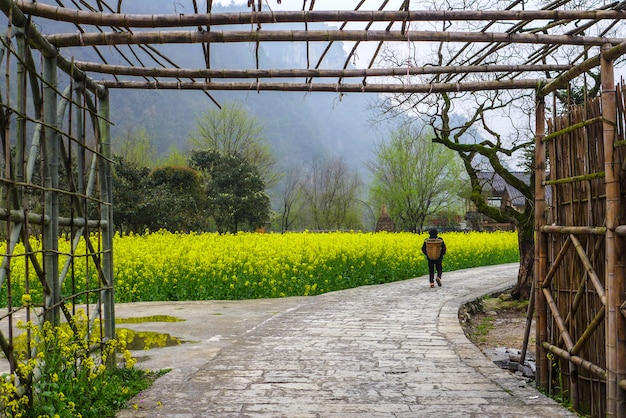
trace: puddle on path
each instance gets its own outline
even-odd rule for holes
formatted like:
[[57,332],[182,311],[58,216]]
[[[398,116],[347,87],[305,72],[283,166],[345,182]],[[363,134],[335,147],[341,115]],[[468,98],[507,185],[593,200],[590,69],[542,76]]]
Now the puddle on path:
[[[154,348],[158,348],[169,347],[179,345],[184,342],[178,338],[172,336],[168,333],[162,333],[151,331],[137,331],[126,328],[116,328],[116,338],[125,341],[127,350],[148,350]],[[168,315],[152,315],[152,316],[121,318],[116,318],[116,324],[137,324],[151,322],[182,322],[186,320]]]
[[183,322],[186,320],[168,315],[153,315],[151,316],[138,317],[122,318],[116,318],[116,324],[128,324],[132,323],[133,324],[151,322]]
[[129,350],[148,350],[154,348],[161,348],[179,345],[184,342],[176,337],[174,337],[167,333],[161,333],[149,331],[136,331],[126,328],[118,328],[116,331],[117,338],[126,342],[126,348]]

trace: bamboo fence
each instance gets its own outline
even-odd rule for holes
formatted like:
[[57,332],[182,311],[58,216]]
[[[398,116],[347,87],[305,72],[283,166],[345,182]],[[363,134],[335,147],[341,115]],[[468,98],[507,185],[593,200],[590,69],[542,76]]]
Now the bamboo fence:
[[[609,264],[607,236],[608,203],[607,198],[606,147],[615,148],[613,159],[622,165],[625,160],[624,145],[618,139],[624,137],[624,94],[618,84],[615,108],[616,124],[609,125],[617,134],[606,143],[605,133],[607,117],[602,108],[607,106],[600,97],[589,100],[583,105],[569,107],[563,115],[547,121],[549,133],[541,140],[546,144],[548,179],[543,185],[551,188],[551,208],[543,223],[552,225],[539,227],[546,239],[538,240],[538,297],[544,301],[545,309],[537,309],[537,334],[538,352],[546,355],[549,361],[544,361],[539,372],[541,383],[549,392],[569,399],[576,410],[594,416],[610,415],[611,410],[621,417],[624,401],[613,387],[616,396],[612,397],[607,393],[611,390],[609,356],[617,358],[618,365],[623,363],[626,351],[622,343],[614,339],[617,330],[623,331],[623,315],[615,316],[615,324],[610,324],[608,317],[614,290],[607,280]],[[618,366],[613,386],[623,385],[624,373]],[[624,253],[615,253],[614,263],[624,265]],[[615,282],[624,282],[623,272],[614,271]],[[616,306],[623,304],[623,291]],[[622,189],[625,181],[622,168],[621,179]],[[618,193],[623,201],[624,192]]]

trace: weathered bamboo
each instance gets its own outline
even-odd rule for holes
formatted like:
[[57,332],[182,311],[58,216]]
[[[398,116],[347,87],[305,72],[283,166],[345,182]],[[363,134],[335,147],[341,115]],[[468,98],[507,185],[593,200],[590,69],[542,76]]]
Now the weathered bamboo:
[[429,65],[421,67],[412,66],[408,67],[356,69],[208,69],[154,68],[102,64],[85,61],[73,61],[74,65],[84,71],[96,72],[104,74],[110,74],[149,77],[194,78],[248,78],[252,79],[261,78],[307,78],[312,77],[321,78],[338,77],[342,78],[361,77],[394,76],[403,76],[427,74],[465,73],[489,73],[515,71],[526,72],[560,71],[571,67],[567,65],[480,65],[458,66],[435,66]]
[[535,235],[536,244],[535,249],[534,279],[535,283],[535,298],[536,308],[535,312],[536,324],[536,338],[537,382],[540,388],[548,389],[550,365],[547,357],[547,353],[542,343],[548,340],[547,325],[547,306],[546,299],[542,291],[543,281],[547,272],[547,252],[548,246],[547,233],[543,232],[542,228],[546,223],[546,215],[545,211],[546,203],[545,181],[547,165],[546,160],[546,146],[543,140],[545,133],[545,96],[537,94],[536,98],[535,121]]
[[524,366],[526,357],[530,334],[534,312],[535,298],[535,290],[536,282],[537,281],[533,280],[531,287],[529,302],[527,307],[526,318],[526,322],[524,335],[520,357],[519,366],[522,367]]
[[602,113],[604,118],[603,129],[606,200],[606,222],[607,230],[605,243],[606,249],[606,276],[607,298],[606,347],[607,381],[607,417],[621,417],[626,416],[626,393],[619,388],[618,382],[626,378],[626,322],[620,311],[621,304],[625,289],[623,276],[618,276],[620,270],[616,268],[618,261],[618,250],[621,257],[622,249],[621,238],[615,234],[615,228],[619,225],[621,196],[619,178],[620,163],[615,158],[613,145],[616,139],[616,97],[613,62],[605,58],[611,56],[605,52],[610,51],[610,45],[606,44],[602,47],[603,54],[601,59],[602,105]]
[[545,298],[553,318],[560,332],[564,342],[568,350],[571,350],[574,345],[573,341],[565,323],[561,315],[554,299],[549,289],[545,289],[541,288],[542,292]]
[[[112,191],[111,150],[111,143],[109,117],[109,105],[108,95],[100,100],[99,114],[101,115],[100,121],[98,142],[103,157],[99,159],[99,163],[98,167],[99,171],[100,189],[101,196],[104,202],[101,209],[102,219],[107,221],[107,227],[103,229],[102,238],[103,255],[102,256],[102,280],[107,287],[102,293],[102,297],[104,306],[104,322],[105,337],[111,339],[115,338],[115,309],[113,279],[114,270],[113,259],[113,238],[114,234],[113,225]],[[115,358],[111,358],[107,364],[115,366]]]
[[484,21],[497,20],[501,21],[512,20],[565,20],[588,19],[598,20],[623,18],[623,12],[611,10],[589,10],[585,11],[563,10],[486,10],[482,11],[458,10],[428,10],[382,11],[341,10],[323,11],[289,11],[220,13],[164,14],[145,15],[92,12],[52,6],[41,3],[23,0],[14,1],[20,9],[27,14],[51,19],[79,24],[88,24],[102,26],[133,27],[164,27],[209,26],[265,23],[344,22],[401,22],[424,21],[469,21],[473,20]]
[[602,307],[600,311],[599,311],[578,340],[574,346],[569,352],[573,355],[577,355],[583,348],[587,341],[600,325],[602,325],[605,317],[605,307]]
[[23,28],[29,35],[28,37],[30,46],[40,51],[44,56],[48,57],[55,56],[59,68],[69,75],[73,76],[76,81],[84,81],[88,89],[100,95],[104,93],[104,89],[87,76],[79,69],[72,66],[71,61],[62,56],[55,47],[50,44],[41,34],[33,24],[29,21],[21,10],[10,0],[0,0],[0,8],[7,16],[11,15],[12,23]]
[[209,82],[125,81],[104,80],[99,83],[110,90],[115,88],[138,89],[189,90],[255,91],[281,91],[314,92],[357,93],[428,93],[495,90],[510,90],[535,89],[541,86],[543,80],[511,80],[461,83],[406,84],[345,84],[297,83],[245,82]]
[[542,287],[545,288],[549,288],[552,282],[552,279],[559,268],[572,243],[570,238],[568,237],[564,244],[563,244],[556,257],[552,262],[549,270],[544,280]]
[[50,294],[45,295],[45,320],[56,326],[60,324],[60,311],[58,305],[61,299],[61,291],[58,280],[58,231],[59,204],[58,197],[59,149],[56,132],[57,122],[57,63],[56,56],[44,57],[44,120],[48,126],[45,130],[45,157],[46,169],[44,181],[45,191],[45,214],[50,220],[43,230],[44,263],[47,287],[51,290]]
[[598,377],[603,380],[603,381],[607,379],[607,372],[600,367],[592,363],[577,356],[570,355],[567,351],[546,342],[545,341],[542,345],[544,349],[568,361],[572,362],[585,369],[591,372]]
[[552,225],[545,225],[541,227],[541,231],[547,233],[555,234],[559,234],[592,235],[606,235],[606,227],[594,227],[574,226]]
[[409,31],[403,33],[399,31],[360,30],[287,30],[271,31],[267,30],[253,31],[195,31],[165,31],[121,32],[69,33],[48,35],[44,38],[51,44],[59,48],[102,45],[170,44],[218,43],[295,42],[332,42],[336,41],[385,42],[456,42],[495,43],[547,45],[580,45],[599,46],[605,44],[618,45],[623,42],[623,38],[584,36],[505,33],[498,32]]
[[602,53],[602,57],[604,60],[611,61],[615,60],[619,58],[623,55],[626,54],[626,41],[623,42],[607,50],[603,49]]
[[615,228],[615,233],[621,237],[622,237],[626,236],[626,225],[621,225]]
[[584,73],[598,66],[600,62],[600,56],[597,55],[572,68],[544,86],[541,90],[541,94],[547,95],[559,89],[566,87],[570,81]]
[[572,177],[555,179],[555,180],[546,181],[546,185],[556,185],[560,184],[573,183],[600,178],[604,178],[605,174],[604,172],[599,172],[595,173],[591,173]]
[[579,256],[580,261],[582,262],[585,269],[603,305],[606,306],[607,304],[607,298],[605,294],[604,286],[597,275],[584,249],[576,237],[572,234],[570,238]]
[[545,136],[544,141],[548,141],[569,133],[581,128],[591,125],[595,123],[601,123],[603,120],[601,116],[587,120],[567,126],[566,128],[553,132]]

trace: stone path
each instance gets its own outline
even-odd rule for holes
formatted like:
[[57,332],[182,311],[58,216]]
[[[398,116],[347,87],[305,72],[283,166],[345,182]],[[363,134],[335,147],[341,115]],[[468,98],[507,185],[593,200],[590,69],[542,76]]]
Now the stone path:
[[[153,324],[154,329],[165,330],[188,341],[180,346],[149,350],[143,366],[173,369],[132,401],[132,407],[117,414],[118,418],[135,417],[477,417],[571,417],[577,416],[530,387],[523,380],[493,364],[465,336],[457,319],[459,305],[483,295],[508,289],[516,282],[517,264],[499,266],[444,273],[443,287],[430,289],[425,277],[396,283],[358,288],[311,297],[235,302],[222,301],[116,305],[117,317],[150,315],[154,312],[185,318],[185,322]],[[150,324],[138,324],[136,329],[146,329]]]

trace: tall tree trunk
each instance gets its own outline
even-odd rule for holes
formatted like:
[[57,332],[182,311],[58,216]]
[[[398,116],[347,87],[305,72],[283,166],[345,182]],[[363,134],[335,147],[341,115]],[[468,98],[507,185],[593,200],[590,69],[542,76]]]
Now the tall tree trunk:
[[529,217],[528,221],[518,225],[518,244],[520,256],[520,267],[519,267],[517,283],[512,292],[513,299],[529,299],[534,275],[534,250],[535,246],[534,241],[534,217]]

